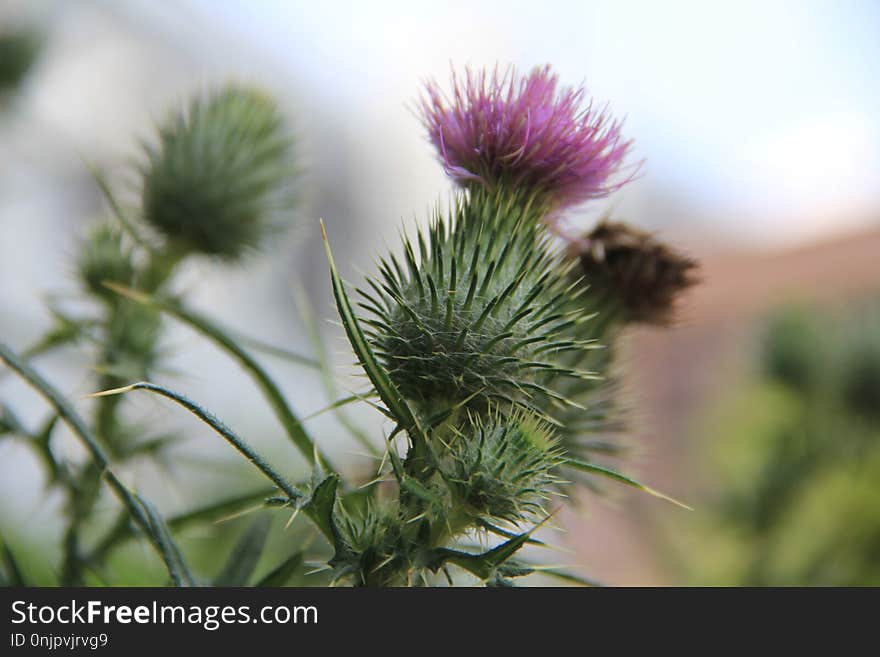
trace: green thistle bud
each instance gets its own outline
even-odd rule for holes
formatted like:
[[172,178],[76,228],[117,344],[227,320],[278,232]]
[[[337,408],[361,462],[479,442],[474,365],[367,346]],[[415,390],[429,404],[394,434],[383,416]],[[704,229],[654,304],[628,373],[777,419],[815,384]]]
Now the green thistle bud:
[[470,422],[452,437],[441,470],[453,493],[467,511],[475,517],[498,520],[514,524],[537,519],[544,511],[544,504],[548,496],[560,484],[552,473],[563,460],[549,426],[527,413],[518,412],[505,418],[495,412],[486,419],[470,418]]
[[407,528],[395,505],[368,503],[362,516],[355,516],[342,512],[335,516],[339,529],[334,557],[330,562],[335,580],[349,578],[354,585],[377,586],[406,586],[407,576],[414,568],[407,554],[407,547],[411,547],[411,542],[405,539]]
[[147,149],[148,162],[143,176],[142,207],[144,218],[167,238],[171,247],[184,252],[197,252],[233,259],[260,245],[283,213],[291,208],[293,200],[289,183],[292,177],[291,140],[279,109],[270,98],[253,89],[229,86],[204,98],[195,99],[184,112],[173,117],[160,128],[158,145]]
[[125,244],[122,232],[116,227],[107,223],[94,226],[82,243],[78,263],[78,274],[85,287],[89,292],[107,300],[119,301],[120,297],[105,286],[105,281],[125,286],[131,286],[135,273],[131,249]]
[[437,215],[427,234],[418,234],[418,259],[412,242],[404,241],[405,267],[394,256],[380,264],[381,279],[368,279],[372,292],[361,290],[364,308],[374,315],[366,320],[375,350],[401,393],[429,416],[465,401],[470,408],[484,407],[491,402],[541,406],[548,401],[566,401],[542,383],[552,374],[578,378],[583,373],[558,365],[561,355],[586,348],[583,343],[568,338],[565,332],[579,321],[579,314],[565,308],[572,294],[567,270],[547,246],[547,238],[532,207],[503,195],[475,194],[460,201],[448,221]]

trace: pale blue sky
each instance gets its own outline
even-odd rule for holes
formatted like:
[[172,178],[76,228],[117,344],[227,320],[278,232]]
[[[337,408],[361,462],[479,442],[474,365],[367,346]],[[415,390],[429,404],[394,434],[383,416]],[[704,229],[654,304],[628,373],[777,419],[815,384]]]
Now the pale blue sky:
[[[802,231],[808,234],[832,231],[829,221],[859,223],[880,202],[880,3],[868,1],[714,2],[685,1],[521,2],[323,2],[192,0],[203,12],[219,17],[234,31],[308,81],[335,110],[350,108],[353,124],[396,112],[414,94],[423,75],[446,78],[449,63],[478,65],[512,62],[523,68],[550,61],[567,84],[585,81],[595,96],[628,117],[628,132],[637,139],[637,156],[647,158],[645,174],[651,184],[685,197],[700,210],[743,221],[742,229],[788,239]],[[418,129],[403,123],[401,130]]]

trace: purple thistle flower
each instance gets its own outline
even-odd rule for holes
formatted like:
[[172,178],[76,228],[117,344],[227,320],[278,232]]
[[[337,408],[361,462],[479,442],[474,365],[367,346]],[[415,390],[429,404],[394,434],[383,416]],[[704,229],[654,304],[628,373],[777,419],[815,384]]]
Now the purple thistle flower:
[[443,94],[435,82],[429,81],[420,103],[423,122],[448,174],[462,186],[476,180],[489,188],[501,182],[530,188],[544,195],[559,208],[607,196],[631,180],[636,170],[613,182],[632,143],[621,136],[621,122],[611,118],[605,107],[596,109],[590,99],[584,108],[585,88],[557,87],[558,79],[548,66],[535,68],[523,78],[512,67],[501,73],[497,68],[491,73],[466,71],[464,81],[453,72],[451,96]]

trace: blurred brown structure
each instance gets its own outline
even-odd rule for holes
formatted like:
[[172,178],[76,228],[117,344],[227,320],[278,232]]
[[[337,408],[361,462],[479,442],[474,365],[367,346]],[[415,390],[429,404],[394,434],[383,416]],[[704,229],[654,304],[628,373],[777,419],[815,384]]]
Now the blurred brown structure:
[[[702,282],[681,305],[679,327],[666,331],[639,329],[630,335],[625,348],[629,396],[638,400],[638,414],[633,423],[635,449],[630,471],[637,472],[642,480],[697,507],[705,484],[697,463],[689,462],[688,441],[712,440],[711,435],[697,435],[696,426],[701,414],[723,391],[722,387],[749,366],[757,322],[779,304],[794,302],[813,305],[831,312],[838,303],[870,298],[880,293],[880,227],[787,250],[717,254],[703,257]],[[568,544],[577,550],[571,560],[583,565],[584,570],[615,585],[676,584],[663,570],[650,530],[660,516],[685,512],[631,490],[613,496],[610,503],[587,498],[583,509],[587,519],[567,518]]]

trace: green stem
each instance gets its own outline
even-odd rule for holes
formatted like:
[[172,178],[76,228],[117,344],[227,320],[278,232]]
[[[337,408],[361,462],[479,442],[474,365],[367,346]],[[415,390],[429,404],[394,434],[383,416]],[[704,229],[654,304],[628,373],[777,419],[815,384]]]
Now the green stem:
[[304,497],[302,493],[279,473],[260,455],[230,428],[208,411],[202,408],[186,397],[161,386],[145,382],[140,382],[122,388],[98,393],[99,396],[122,393],[134,390],[146,390],[162,396],[175,402],[189,411],[211,427],[222,437],[244,456],[292,500],[297,500]]
[[[272,487],[226,499],[211,504],[205,507],[185,512],[167,519],[166,524],[171,530],[180,530],[201,521],[216,521],[231,515],[236,515],[244,508],[257,502],[264,501],[275,493],[277,489]],[[127,514],[122,514],[110,529],[84,560],[91,564],[100,564],[115,547],[134,536]]]
[[326,457],[320,453],[303,426],[288,404],[283,394],[264,368],[227,333],[206,317],[186,307],[178,302],[141,294],[133,290],[114,285],[107,285],[115,291],[143,303],[153,306],[187,324],[208,338],[234,358],[252,378],[260,389],[290,439],[310,464],[314,464],[317,458],[325,468],[332,470]]
[[167,545],[167,538],[159,535],[156,528],[157,518],[151,517],[144,507],[143,502],[126,487],[110,468],[108,458],[90,430],[61,393],[33,369],[21,360],[5,345],[0,342],[0,359],[45,398],[85,446],[95,464],[110,487],[149,539],[165,563],[172,578],[176,585],[192,585],[193,579],[182,562],[175,563],[166,559]]

